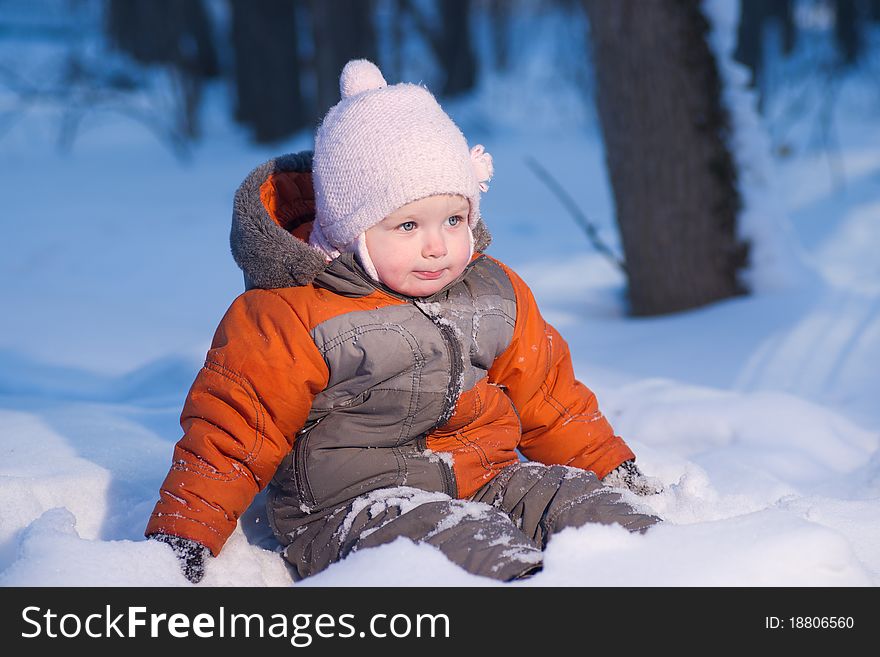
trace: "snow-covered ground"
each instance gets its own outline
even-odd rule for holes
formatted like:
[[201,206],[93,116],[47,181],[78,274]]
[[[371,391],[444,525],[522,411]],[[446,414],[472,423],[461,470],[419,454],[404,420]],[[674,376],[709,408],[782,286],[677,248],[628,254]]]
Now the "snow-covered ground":
[[[643,536],[605,525],[565,530],[548,544],[544,572],[513,586],[628,585],[876,586],[880,581],[880,316],[880,123],[876,119],[877,89],[869,75],[851,77],[837,98],[835,163],[846,182],[829,173],[829,156],[807,137],[811,122],[790,126],[791,156],[775,160],[744,95],[732,86],[730,100],[743,130],[736,136],[748,213],[743,230],[756,238],[755,294],[675,316],[639,320],[625,317],[623,277],[591,248],[585,236],[525,163],[532,156],[554,174],[616,246],[601,141],[587,111],[558,121],[523,122],[531,108],[549,109],[520,88],[523,80],[493,78],[470,101],[447,105],[472,143],[484,143],[495,159],[496,174],[482,207],[495,240],[489,252],[514,266],[532,287],[547,317],[570,342],[578,376],[597,393],[602,408],[637,454],[642,470],[663,480],[664,493],[632,500],[667,520]],[[206,138],[183,165],[139,125],[117,118],[86,126],[70,155],[53,151],[53,115],[33,112],[0,140],[3,197],[0,307],[0,585],[187,585],[169,548],[143,539],[142,532],[169,465],[181,404],[225,308],[243,287],[227,246],[232,193],[249,170],[272,155],[311,147],[306,133],[273,150],[254,148],[222,119],[224,96],[214,89],[205,109]],[[496,585],[463,572],[432,548],[402,540],[355,555],[297,586]],[[291,585],[290,577],[265,520],[259,496],[218,558],[210,561],[202,586]],[[736,84],[735,69],[724,72]]]

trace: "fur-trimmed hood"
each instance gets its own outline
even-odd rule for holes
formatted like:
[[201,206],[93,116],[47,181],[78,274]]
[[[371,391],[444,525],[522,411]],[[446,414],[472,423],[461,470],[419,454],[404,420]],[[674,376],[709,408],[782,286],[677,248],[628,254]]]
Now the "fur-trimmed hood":
[[[246,288],[270,289],[308,285],[328,266],[324,254],[307,243],[315,215],[315,202],[312,181],[312,151],[304,151],[275,158],[254,169],[241,184],[234,197],[230,244],[233,257],[244,274]],[[484,252],[492,238],[481,219],[474,229],[475,251]]]

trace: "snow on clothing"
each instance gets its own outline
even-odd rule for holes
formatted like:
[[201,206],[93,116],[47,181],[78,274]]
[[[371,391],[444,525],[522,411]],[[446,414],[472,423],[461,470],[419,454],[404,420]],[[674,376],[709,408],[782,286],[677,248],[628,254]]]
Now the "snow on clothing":
[[[615,522],[640,531],[658,520],[638,513],[597,480],[634,455],[601,414],[591,391],[575,379],[566,342],[542,319],[528,286],[504,264],[482,253],[490,238],[481,220],[474,230],[477,253],[457,280],[427,299],[403,297],[370,278],[350,252],[328,263],[305,242],[314,213],[309,152],[275,159],[254,170],[236,193],[232,237],[233,254],[245,273],[247,291],[234,301],[219,325],[205,363],[186,398],[181,421],[184,431],[145,533],[181,536],[205,544],[216,556],[257,492],[271,483],[267,509],[274,530],[298,576],[310,575],[359,547],[380,544],[401,535],[431,543],[471,572],[507,580],[535,568],[547,535],[562,527],[591,521]],[[520,464],[516,450],[532,461],[573,467]]]

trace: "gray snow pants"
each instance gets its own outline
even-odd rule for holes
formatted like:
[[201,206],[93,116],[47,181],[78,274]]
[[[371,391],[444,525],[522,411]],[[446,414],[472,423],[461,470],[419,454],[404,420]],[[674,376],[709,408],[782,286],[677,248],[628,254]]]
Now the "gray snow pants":
[[588,523],[619,524],[633,532],[643,532],[661,520],[655,516],[642,514],[622,500],[619,493],[601,484],[592,472],[557,465],[549,466],[529,462],[513,464],[503,470],[468,500],[451,499],[448,495],[404,487],[379,489],[361,496],[293,531],[283,554],[300,579],[315,574],[355,551],[388,543],[401,536],[436,547],[449,559],[471,573],[505,581],[525,577],[541,569],[543,549],[551,535],[567,527],[578,527]]

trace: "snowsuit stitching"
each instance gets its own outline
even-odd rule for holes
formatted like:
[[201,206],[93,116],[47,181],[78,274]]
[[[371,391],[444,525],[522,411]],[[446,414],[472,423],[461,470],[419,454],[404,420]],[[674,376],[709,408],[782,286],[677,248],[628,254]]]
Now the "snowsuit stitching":
[[[215,534],[220,535],[219,530],[207,523],[191,517],[178,513],[164,513],[160,512],[155,514],[159,517],[172,517],[194,523],[202,526],[209,530]],[[162,532],[171,534],[174,532],[168,531]],[[180,536],[186,539],[186,536]]]
[[[401,326],[395,326],[373,323],[375,324],[361,324],[345,332],[322,344],[319,348],[325,361],[329,360],[326,354],[348,342],[353,342],[360,335],[373,331],[393,331],[398,333],[406,342],[411,349],[413,366],[411,379],[410,398],[407,412],[395,444],[399,447],[407,435],[414,420],[414,411],[418,406],[420,395],[421,369],[427,359],[418,347],[418,341],[412,333]],[[401,467],[398,463],[398,474]],[[365,392],[374,390],[369,388]]]
[[[503,318],[507,324],[514,328],[516,320],[512,317],[501,308],[489,308],[487,309],[473,310],[475,316],[479,316],[481,320],[484,316],[499,316]],[[475,298],[474,300],[488,296],[502,296],[495,294],[483,294]]]
[[600,420],[605,416],[599,411],[589,414],[580,413],[571,415],[566,419],[564,425],[572,422],[579,423],[592,423]]
[[561,418],[569,415],[568,409],[560,401],[555,398],[546,383],[541,383],[541,389],[545,399],[551,407],[552,406]]
[[[465,426],[469,425],[482,415],[483,409],[483,400],[479,393],[479,389],[477,385],[471,388],[474,397],[470,406],[472,410],[466,417],[457,418],[457,422],[459,422]],[[458,409],[461,401],[461,393],[456,403],[456,409]]]
[[[245,458],[241,459],[242,464],[248,464],[254,461],[261,448],[265,435],[264,430],[265,422],[263,406],[262,402],[248,381],[240,374],[214,361],[206,360],[203,369],[214,372],[239,386],[247,395],[253,407],[255,414],[255,431],[254,444],[247,450]],[[224,477],[229,482],[243,476],[244,472],[233,467],[228,471],[222,471],[212,468],[218,475],[233,475]],[[205,472],[203,466],[197,465],[201,475]],[[225,434],[230,435],[227,431],[221,429]]]
[[456,431],[454,435],[455,439],[463,445],[476,453],[480,459],[480,463],[484,470],[491,473],[493,469],[493,464],[484,450],[478,443],[469,439],[461,431]]
[[548,347],[546,351],[546,363],[545,363],[543,380],[540,387],[543,393],[545,399],[556,411],[560,417],[565,417],[571,415],[564,404],[555,398],[546,383],[546,376],[552,370],[553,350],[554,352],[551,336],[545,321],[543,328],[544,337],[547,341]]
[[605,494],[611,494],[599,488],[570,499],[561,505],[554,511],[548,515],[544,523],[547,531],[546,532],[548,536],[556,532],[555,527],[555,523],[557,519],[562,513],[575,506],[580,504],[590,498]]
[[[219,481],[233,481],[244,474],[239,471],[233,476],[228,476],[232,474],[232,470],[226,471],[221,471],[208,464],[198,455],[182,446],[178,446],[179,450],[191,456],[192,461],[175,460],[172,464],[171,469],[177,471],[193,471],[202,477]],[[227,430],[219,426],[214,422],[200,416],[194,416],[210,425],[226,435],[235,438]]]
[[482,396],[480,395],[478,386],[475,385],[473,389],[475,398],[474,405],[476,409],[475,413],[472,417],[468,419],[468,424],[469,424],[482,415],[484,408],[484,404]]

